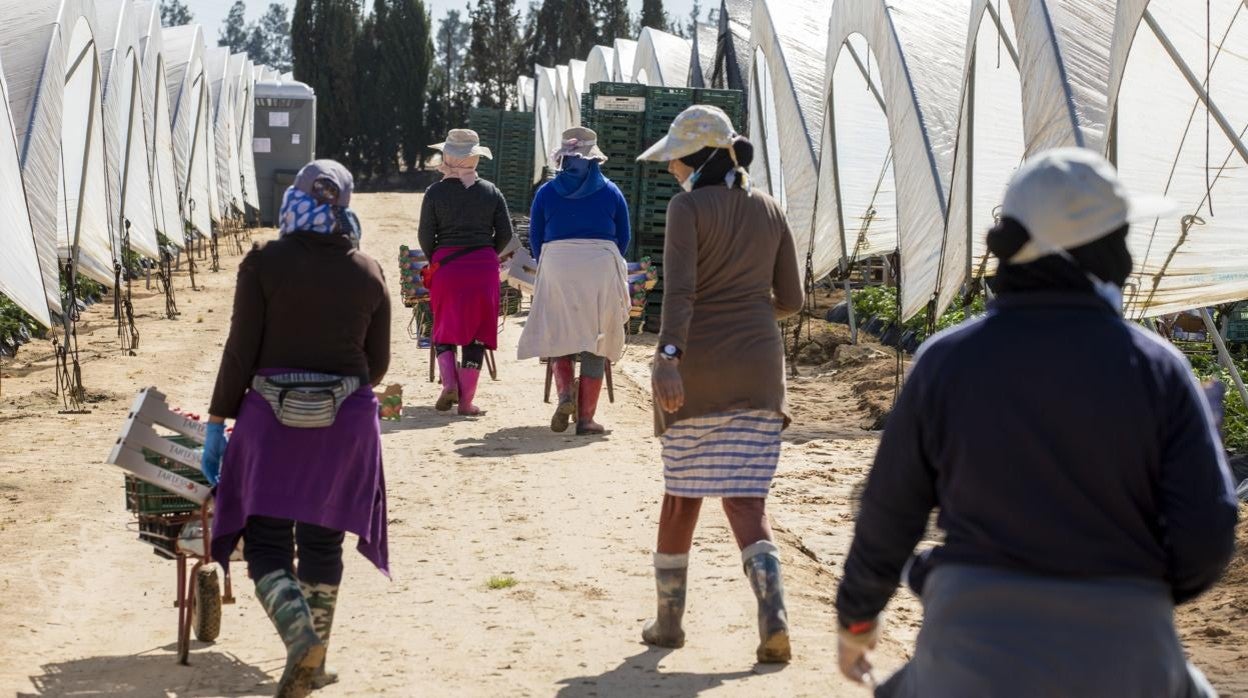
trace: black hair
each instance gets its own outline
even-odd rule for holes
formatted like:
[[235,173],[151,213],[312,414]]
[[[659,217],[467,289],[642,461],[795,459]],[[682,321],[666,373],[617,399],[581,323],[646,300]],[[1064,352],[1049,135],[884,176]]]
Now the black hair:
[[1021,221],[1005,216],[988,232],[987,243],[988,250],[1002,261],[993,287],[999,292],[1066,289],[1091,290],[1092,284],[1087,278],[1088,274],[1122,288],[1132,272],[1133,261],[1126,241],[1129,225],[1124,225],[1087,244],[1067,250],[1069,258],[1058,255],[1048,255],[1024,264],[1010,264],[1005,261],[1015,255],[1032,237]]
[[[747,138],[738,135],[733,142],[732,148],[736,156],[736,165],[727,148],[706,147],[690,155],[680,158],[682,163],[695,169],[702,168],[694,185],[693,189],[723,184],[728,174],[737,167],[747,169],[752,162],[754,153],[753,146]],[[742,188],[745,183],[743,177],[738,177],[733,187]]]

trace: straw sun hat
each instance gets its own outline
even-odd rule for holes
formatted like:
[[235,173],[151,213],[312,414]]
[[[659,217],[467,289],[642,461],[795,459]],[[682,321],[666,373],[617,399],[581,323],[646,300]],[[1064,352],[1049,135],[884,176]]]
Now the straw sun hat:
[[563,157],[570,156],[578,156],[591,160],[596,160],[604,163],[608,158],[598,146],[596,132],[588,128],[582,127],[574,127],[566,130],[562,133],[560,146],[551,157],[557,161]]
[[481,145],[479,136],[475,131],[467,129],[453,129],[448,132],[446,140],[441,143],[430,145],[432,149],[441,151],[446,155],[456,158],[464,158],[476,156],[481,156],[492,160],[492,154],[490,149]]

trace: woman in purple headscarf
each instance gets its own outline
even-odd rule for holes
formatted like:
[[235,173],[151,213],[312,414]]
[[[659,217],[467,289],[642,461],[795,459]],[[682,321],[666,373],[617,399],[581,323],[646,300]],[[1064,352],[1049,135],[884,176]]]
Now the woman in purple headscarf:
[[[317,160],[304,167],[283,197],[279,239],[254,248],[240,264],[230,330],[213,393],[203,464],[204,475],[217,487],[212,552],[224,566],[240,537],[245,540],[244,555],[259,598],[287,648],[287,662],[276,695],[301,696],[338,678],[323,665],[343,570],[342,551],[345,531],[359,535],[358,550],[388,575],[386,502],[377,403],[371,387],[383,379],[390,361],[390,300],[380,264],[354,247],[359,227],[348,207],[353,183],[351,174],[335,161]],[[226,448],[225,419],[236,419],[233,435]]]

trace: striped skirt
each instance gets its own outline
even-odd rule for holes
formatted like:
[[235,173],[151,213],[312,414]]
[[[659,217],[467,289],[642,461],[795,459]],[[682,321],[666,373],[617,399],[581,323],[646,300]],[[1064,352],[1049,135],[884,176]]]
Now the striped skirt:
[[673,425],[660,437],[665,480],[665,492],[670,495],[691,498],[712,497],[766,497],[779,460],[784,417],[778,413],[761,410],[734,410],[683,420]]

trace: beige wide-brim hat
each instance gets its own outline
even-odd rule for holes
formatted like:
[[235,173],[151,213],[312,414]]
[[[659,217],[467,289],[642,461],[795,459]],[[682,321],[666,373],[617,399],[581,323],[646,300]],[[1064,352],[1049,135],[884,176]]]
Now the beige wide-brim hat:
[[479,156],[492,160],[492,154],[490,149],[481,145],[479,136],[475,131],[467,129],[453,129],[448,132],[446,140],[441,143],[430,145],[431,149],[438,150],[451,157],[460,158]]
[[557,161],[567,156],[579,156],[584,158],[601,162],[605,162],[609,159],[597,145],[597,134],[593,130],[583,127],[574,127],[564,131],[561,136],[560,146],[552,155],[552,159]]
[[1027,160],[1014,174],[1007,188],[1000,214],[1018,220],[1030,234],[1030,240],[1006,262],[1013,264],[1024,264],[1051,254],[1056,254],[1091,243],[1129,223],[1147,222],[1172,214],[1177,205],[1166,197],[1133,195],[1126,190],[1112,164],[1098,153],[1085,148],[1058,148],[1042,152]]
[[666,162],[691,155],[707,147],[720,148],[728,148],[732,146],[737,135],[727,114],[720,108],[707,105],[694,105],[682,111],[670,125],[668,134],[639,156],[637,160],[659,161]]

